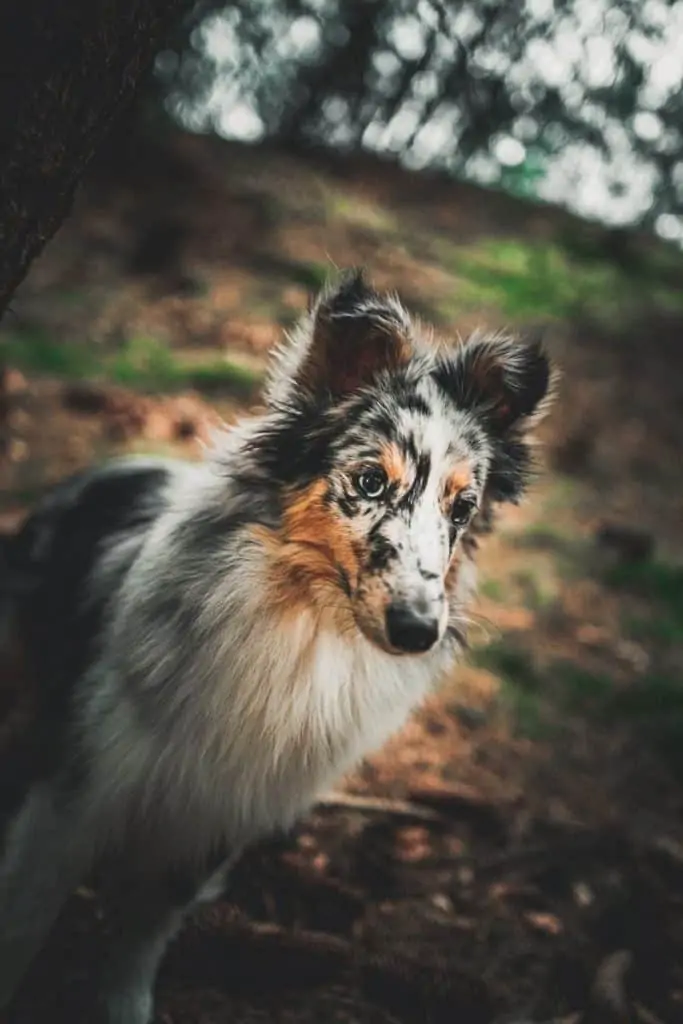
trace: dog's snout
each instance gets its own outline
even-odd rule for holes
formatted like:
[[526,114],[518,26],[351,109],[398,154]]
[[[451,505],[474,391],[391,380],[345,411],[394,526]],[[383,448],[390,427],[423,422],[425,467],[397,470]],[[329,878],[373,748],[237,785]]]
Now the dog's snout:
[[389,606],[386,613],[386,623],[387,635],[389,642],[394,649],[409,653],[423,653],[429,650],[437,641],[439,634],[439,618],[430,610],[413,607],[404,603],[397,603]]

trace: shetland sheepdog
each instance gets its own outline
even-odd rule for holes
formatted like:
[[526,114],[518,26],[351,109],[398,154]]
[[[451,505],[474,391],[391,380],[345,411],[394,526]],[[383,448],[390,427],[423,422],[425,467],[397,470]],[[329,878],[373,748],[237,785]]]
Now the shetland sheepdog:
[[477,535],[489,529],[495,504],[519,500],[533,467],[531,430],[548,405],[554,373],[538,339],[481,333],[448,345],[412,318],[396,296],[379,294],[354,270],[325,289],[273,359],[261,411],[224,430],[199,463],[147,458],[120,458],[70,478],[45,496],[6,547],[0,590],[0,673],[20,672],[20,684],[35,695],[35,707],[23,752],[21,781],[7,785],[0,845],[0,1007],[8,1004],[69,894],[96,864],[106,864],[115,924],[101,979],[101,1016],[109,1024],[147,1024],[153,1014],[153,988],[164,949],[189,907],[220,894],[229,867],[249,843],[293,825],[331,784],[384,742],[455,663],[464,648],[467,605],[474,591]]

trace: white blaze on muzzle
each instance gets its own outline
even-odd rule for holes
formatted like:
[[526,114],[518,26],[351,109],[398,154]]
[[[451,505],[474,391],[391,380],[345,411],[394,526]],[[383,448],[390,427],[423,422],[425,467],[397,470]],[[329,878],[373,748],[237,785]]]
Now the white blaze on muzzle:
[[386,572],[385,581],[389,595],[386,616],[387,637],[392,647],[415,652],[427,650],[442,636],[446,627],[448,612],[445,588],[445,578],[449,562],[449,533],[447,524],[437,496],[432,489],[427,489],[413,509],[398,515],[387,524],[386,535],[397,551]]

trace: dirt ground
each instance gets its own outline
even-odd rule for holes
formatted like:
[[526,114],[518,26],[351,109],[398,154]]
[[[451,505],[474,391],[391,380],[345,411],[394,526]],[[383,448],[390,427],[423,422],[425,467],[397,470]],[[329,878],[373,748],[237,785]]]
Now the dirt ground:
[[[427,181],[367,160],[336,164],[182,138],[157,148],[112,149],[93,172],[72,218],[39,261],[0,330],[8,426],[0,469],[0,528],[11,530],[44,487],[80,465],[118,450],[165,450],[196,458],[214,423],[230,419],[256,401],[259,374],[270,347],[332,265],[365,262],[378,284],[396,289],[424,316],[461,333],[477,323],[548,324],[548,344],[564,371],[559,401],[543,431],[543,470],[524,506],[501,513],[498,530],[481,551],[482,592],[472,612],[472,651],[467,663],[388,746],[364,764],[290,836],[247,855],[223,900],[191,922],[170,951],[159,985],[158,1020],[164,1024],[267,1022],[393,1024],[507,1021],[658,1024],[683,1020],[683,529],[680,440],[683,422],[682,265],[644,239],[627,240],[630,267],[567,253],[569,236],[599,247],[603,235],[560,214],[461,186]],[[84,879],[31,973],[10,1019],[17,1024],[88,1021],[91,978],[108,924]]]

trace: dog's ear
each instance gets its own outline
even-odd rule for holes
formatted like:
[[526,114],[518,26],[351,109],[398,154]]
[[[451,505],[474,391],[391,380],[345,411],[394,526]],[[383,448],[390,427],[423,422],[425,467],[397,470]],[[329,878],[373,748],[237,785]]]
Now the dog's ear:
[[436,381],[457,407],[476,412],[494,434],[502,436],[511,431],[526,428],[539,420],[546,410],[551,396],[554,372],[544,348],[540,334],[518,337],[505,334],[492,334],[476,333],[453,351],[440,357],[435,372]]
[[557,375],[544,349],[541,336],[537,334],[521,337],[499,334],[476,333],[453,351],[439,357],[434,374],[437,383],[457,408],[471,412],[485,430],[491,442],[492,455],[487,488],[491,500],[516,502],[527,484],[532,463],[530,440],[531,429],[547,412],[552,398]]
[[326,289],[319,295],[307,317],[303,320],[287,343],[277,354],[267,393],[270,402],[302,395],[314,399],[328,398],[339,399],[370,383],[383,371],[394,371],[406,364],[414,353],[411,341],[411,320],[396,298],[377,294],[366,282],[361,271],[354,271],[344,275],[336,286]]

